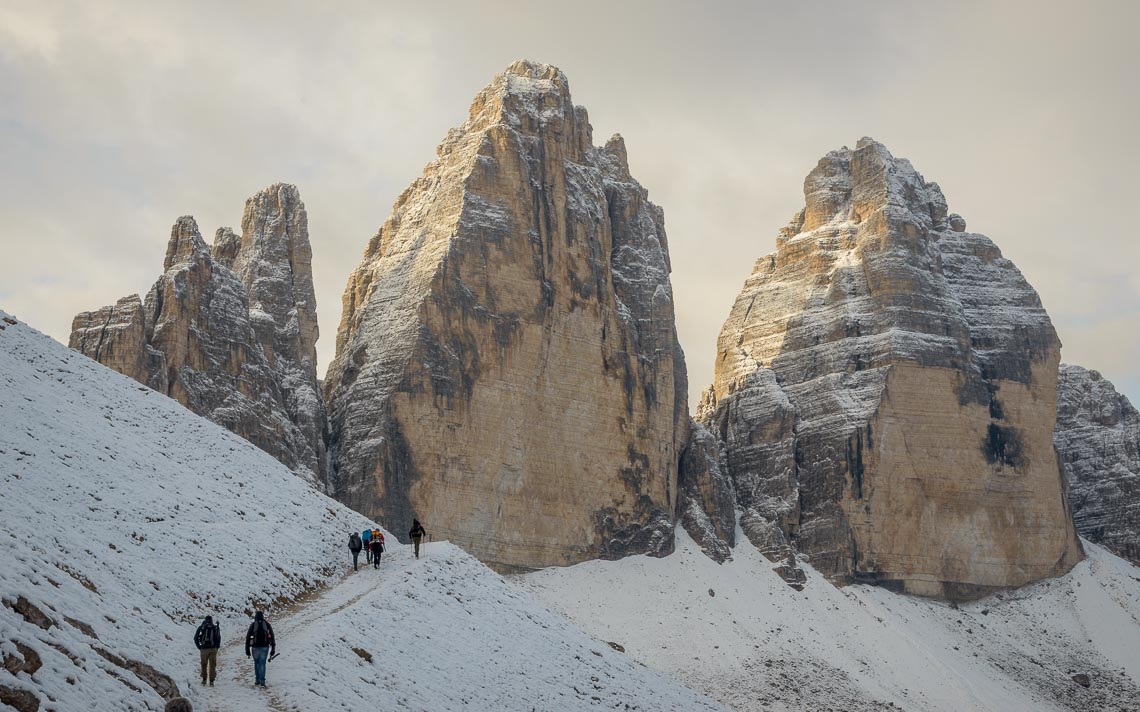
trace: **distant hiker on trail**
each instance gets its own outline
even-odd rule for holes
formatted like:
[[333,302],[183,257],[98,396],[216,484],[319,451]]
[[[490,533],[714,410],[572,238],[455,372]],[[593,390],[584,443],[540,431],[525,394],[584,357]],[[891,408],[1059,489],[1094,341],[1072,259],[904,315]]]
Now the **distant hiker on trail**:
[[217,657],[220,644],[220,629],[218,624],[214,622],[211,616],[206,616],[202,624],[197,628],[193,641],[200,652],[200,671],[201,681],[204,686],[208,678],[209,685],[213,687],[216,677]]
[[364,549],[366,553],[366,563],[371,563],[371,551],[370,547],[371,531],[367,529],[362,532],[361,537]]
[[264,618],[263,612],[257,611],[254,618],[248,629],[245,641],[245,655],[250,658],[252,650],[255,673],[255,685],[265,687],[266,665],[267,660],[275,651],[276,646],[272,627]]
[[378,530],[373,530],[370,542],[372,560],[374,568],[379,568],[379,564],[381,560],[381,555],[384,550],[384,538],[383,533]]
[[353,561],[354,571],[358,570],[358,558],[363,546],[361,536],[354,532],[350,535],[349,546]]
[[426,536],[426,531],[421,524],[418,519],[413,519],[413,525],[409,533],[409,535],[414,545],[415,556],[418,560],[420,553],[420,547],[422,539]]

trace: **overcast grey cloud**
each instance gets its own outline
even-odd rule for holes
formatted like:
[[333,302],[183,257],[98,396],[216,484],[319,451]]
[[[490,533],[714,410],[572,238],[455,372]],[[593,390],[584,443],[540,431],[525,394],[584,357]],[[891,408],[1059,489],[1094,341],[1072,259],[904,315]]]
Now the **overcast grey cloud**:
[[626,138],[632,171],[666,212],[681,339],[687,353],[694,396],[711,378],[716,334],[754,260],[774,249],[776,232],[802,204],[802,179],[826,151],[871,135],[941,184],[953,210],[996,241],[1039,291],[1061,335],[1064,359],[1100,370],[1140,402],[1140,245],[1131,222],[1140,192],[1140,150],[1134,133],[1140,102],[1140,55],[1134,37],[1140,3],[701,2],[433,3],[337,2],[322,10],[314,3],[0,2],[0,306],[65,342],[73,314],[148,288],[158,274],[171,223],[181,214],[195,214],[204,233],[239,223],[245,197],[276,180],[297,183],[309,212],[321,328],[321,371],[331,358],[345,280],[400,191],[419,174],[448,128],[462,123],[472,96],[515,58],[525,57],[556,64],[568,74],[576,101],[588,107],[598,143],[616,131]]

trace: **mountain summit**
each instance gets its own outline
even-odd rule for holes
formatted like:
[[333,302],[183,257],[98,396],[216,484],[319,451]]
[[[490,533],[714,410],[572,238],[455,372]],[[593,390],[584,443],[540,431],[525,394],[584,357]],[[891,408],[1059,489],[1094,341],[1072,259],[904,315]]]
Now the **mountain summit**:
[[340,500],[402,532],[415,516],[433,524],[433,531],[502,569],[539,567],[637,553],[663,554],[672,550],[678,462],[688,431],[685,365],[675,332],[673,298],[663,214],[629,173],[623,139],[616,135],[602,147],[594,147],[586,109],[573,105],[566,76],[554,66],[519,60],[476,96],[466,123],[448,133],[423,175],[403,192],[347,284],[335,358],[323,383],[330,421],[333,492]]
[[804,181],[806,205],[778,235],[776,252],[758,260],[720,333],[714,383],[701,407],[704,418],[723,442],[746,535],[771,556],[798,549],[820,571],[838,580],[872,582],[913,593],[959,599],[1064,573],[1083,556],[1066,506],[1065,485],[1051,439],[1056,417],[1059,339],[1035,291],[989,238],[966,230],[965,220],[949,211],[941,190],[875,140],[861,139],[854,150],[844,148],[827,154]]

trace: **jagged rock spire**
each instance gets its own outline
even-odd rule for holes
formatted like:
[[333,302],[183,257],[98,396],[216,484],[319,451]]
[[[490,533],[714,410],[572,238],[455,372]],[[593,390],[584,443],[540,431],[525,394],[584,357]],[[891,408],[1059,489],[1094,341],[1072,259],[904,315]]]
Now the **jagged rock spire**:
[[136,294],[122,299],[114,306],[76,316],[69,346],[179,401],[191,410],[226,427],[268,452],[323,490],[326,471],[324,411],[317,384],[314,346],[317,335],[306,215],[295,186],[277,184],[248,200],[241,239],[226,227],[217,231],[212,251],[205,243],[192,216],[182,216],[173,226],[164,261],[164,272],[142,301]]

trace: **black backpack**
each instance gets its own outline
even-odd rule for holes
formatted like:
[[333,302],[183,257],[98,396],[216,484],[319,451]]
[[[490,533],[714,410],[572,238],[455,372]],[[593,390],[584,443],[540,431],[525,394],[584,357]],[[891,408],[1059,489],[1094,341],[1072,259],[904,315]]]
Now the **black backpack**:
[[362,542],[359,535],[354,532],[350,538],[349,546],[351,550],[357,551],[362,548]]
[[254,622],[253,626],[252,647],[265,647],[271,644],[272,640],[272,636],[267,622],[264,619]]
[[196,642],[199,648],[206,649],[216,648],[220,647],[220,630],[218,624],[203,624],[198,633]]

